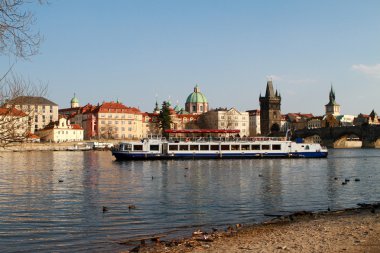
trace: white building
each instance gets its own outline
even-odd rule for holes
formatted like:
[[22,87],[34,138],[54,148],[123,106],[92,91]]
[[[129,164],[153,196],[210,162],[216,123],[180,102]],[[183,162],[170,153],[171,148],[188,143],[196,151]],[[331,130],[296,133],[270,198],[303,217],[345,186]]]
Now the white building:
[[42,97],[24,96],[20,96],[6,103],[6,107],[13,107],[24,112],[24,113],[28,115],[29,119],[29,130],[32,134],[39,129],[41,129],[48,125],[50,122],[54,122],[58,120],[58,105],[47,99]]
[[342,126],[352,126],[354,125],[354,121],[355,117],[354,115],[340,115],[335,118],[340,122],[341,127]]
[[209,111],[202,115],[205,126],[202,128],[217,129],[229,129],[240,130],[240,135],[241,137],[245,136],[249,136],[250,133],[249,128],[249,112],[240,112],[234,108],[228,109],[230,110],[224,109],[217,109]]
[[260,110],[256,110],[258,109],[254,110],[251,110],[247,111],[249,115],[249,130],[250,136],[256,136],[261,134],[260,119]]
[[78,125],[76,124],[70,124],[70,120],[66,120],[68,119],[62,117],[58,121],[50,123],[50,124],[43,129],[38,131],[37,133],[40,137],[41,141],[50,142],[57,142],[55,143],[64,142],[79,141],[83,141],[84,135],[83,129]]

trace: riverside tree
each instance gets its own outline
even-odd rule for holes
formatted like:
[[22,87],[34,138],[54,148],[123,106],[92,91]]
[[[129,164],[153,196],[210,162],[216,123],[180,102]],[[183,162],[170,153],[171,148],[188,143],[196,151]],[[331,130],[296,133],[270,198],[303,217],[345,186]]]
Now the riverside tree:
[[[14,63],[17,59],[27,60],[39,52],[42,37],[39,32],[33,29],[35,21],[34,13],[27,9],[33,1],[23,0],[0,0],[0,55],[9,59],[14,59]],[[22,124],[29,124],[31,111],[27,108],[17,108],[8,102],[20,96],[41,96],[45,95],[47,87],[43,85],[39,86],[34,84],[29,80],[24,79],[21,75],[15,75],[12,69],[14,65],[13,62],[8,69],[4,69],[0,75],[0,146],[4,146],[8,143],[12,142],[25,140],[28,134],[29,127],[22,126]],[[42,4],[43,0],[36,0],[35,3]]]
[[158,119],[159,119],[159,126],[162,131],[162,135],[165,137],[167,137],[170,135],[164,131],[167,130],[171,129],[171,125],[172,121],[170,115],[170,103],[166,101],[164,101],[162,105]]

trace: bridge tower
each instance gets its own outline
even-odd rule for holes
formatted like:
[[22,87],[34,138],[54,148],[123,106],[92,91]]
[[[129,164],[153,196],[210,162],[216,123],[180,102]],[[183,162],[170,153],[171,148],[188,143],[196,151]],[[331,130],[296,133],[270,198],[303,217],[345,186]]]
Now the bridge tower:
[[335,93],[333,89],[333,87],[331,84],[331,88],[329,96],[329,103],[325,105],[325,109],[326,115],[331,115],[335,116],[340,115],[340,105],[336,103],[335,98]]
[[272,80],[269,80],[267,84],[265,96],[260,95],[259,99],[260,103],[260,127],[262,135],[267,135],[271,133],[275,128],[278,132],[280,130],[281,122],[281,97],[277,90],[274,91]]

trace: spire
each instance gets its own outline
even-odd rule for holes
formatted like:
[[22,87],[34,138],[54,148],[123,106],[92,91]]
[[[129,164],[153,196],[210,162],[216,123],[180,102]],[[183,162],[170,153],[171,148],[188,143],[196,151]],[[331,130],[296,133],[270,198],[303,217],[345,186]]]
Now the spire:
[[199,93],[200,91],[198,84],[196,84],[195,88],[194,86],[194,91],[195,93]]
[[271,80],[266,82],[268,83],[267,84],[265,97],[274,97],[275,95],[273,87],[273,84]]
[[335,92],[334,92],[332,84],[331,83],[331,88],[329,96],[329,101],[330,103],[334,103],[335,101]]

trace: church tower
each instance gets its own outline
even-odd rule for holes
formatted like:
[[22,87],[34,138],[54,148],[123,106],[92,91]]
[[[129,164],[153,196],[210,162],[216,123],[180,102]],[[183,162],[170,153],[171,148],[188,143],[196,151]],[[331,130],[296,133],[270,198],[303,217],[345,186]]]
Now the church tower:
[[271,132],[275,130],[279,131],[281,124],[281,97],[279,93],[273,89],[273,84],[271,79],[267,84],[265,96],[260,95],[259,99],[260,103],[260,126],[262,135],[267,135],[271,133]]
[[335,116],[340,115],[340,105],[336,103],[335,98],[335,93],[331,84],[331,88],[329,96],[329,103],[325,105],[325,109],[326,115],[331,115]]
[[74,96],[71,100],[71,108],[75,108],[79,107],[79,101],[77,97],[76,97],[74,92]]

